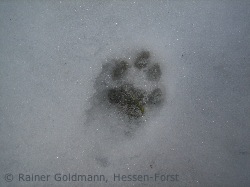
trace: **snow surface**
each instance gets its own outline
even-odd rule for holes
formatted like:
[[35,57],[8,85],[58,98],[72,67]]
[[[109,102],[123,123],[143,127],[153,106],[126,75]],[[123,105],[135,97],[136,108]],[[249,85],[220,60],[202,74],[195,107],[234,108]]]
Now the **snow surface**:
[[[151,186],[250,186],[250,158],[250,45],[250,4],[249,0],[231,1],[153,1],[148,0],[68,1],[12,1],[2,0],[0,4],[0,172],[0,186]],[[163,64],[162,77],[166,91],[166,102],[158,112],[150,115],[142,127],[132,136],[125,136],[116,125],[120,122],[115,115],[94,105],[92,98],[96,91],[94,87],[96,79],[102,70],[102,66],[108,59],[129,57],[142,49],[147,49],[153,52],[156,58]],[[59,182],[52,180],[46,181],[24,182],[18,181],[18,173],[29,174],[53,174],[58,173],[69,174],[103,174],[108,177],[109,182]],[[116,182],[112,181],[114,173],[126,175],[131,174],[179,174],[179,181],[157,182]],[[15,176],[12,182],[6,182],[4,178],[6,173],[11,173]],[[94,112],[88,112],[94,107]]]

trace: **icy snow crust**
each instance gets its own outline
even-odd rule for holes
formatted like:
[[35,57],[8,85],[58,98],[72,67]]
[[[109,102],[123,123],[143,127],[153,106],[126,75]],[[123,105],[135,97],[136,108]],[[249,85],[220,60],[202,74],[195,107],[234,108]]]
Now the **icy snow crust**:
[[[249,29],[250,5],[248,0],[234,1],[162,1],[144,0],[132,1],[128,0],[82,1],[51,1],[1,0],[0,5],[0,186],[18,187],[23,186],[122,186],[150,186],[164,187],[170,186],[250,186],[249,172],[250,96],[250,83]],[[61,182],[51,181],[17,182],[18,173],[52,175],[57,173],[68,174],[104,174],[110,182]],[[112,180],[114,173],[123,175],[140,174],[144,175],[165,174],[179,174],[179,182],[132,182],[116,182]],[[3,179],[6,173],[11,173],[15,176],[13,182],[7,182]],[[131,107],[139,112],[131,116],[127,109]],[[141,51],[149,51],[150,64],[146,53],[140,57]],[[125,61],[116,71],[116,62]],[[125,85],[129,85],[126,91],[120,86]],[[154,62],[159,64],[160,69],[154,66]],[[138,94],[139,90],[148,94]],[[108,94],[110,89],[117,90]],[[156,89],[161,89],[161,95]],[[154,68],[150,70],[151,64]]]

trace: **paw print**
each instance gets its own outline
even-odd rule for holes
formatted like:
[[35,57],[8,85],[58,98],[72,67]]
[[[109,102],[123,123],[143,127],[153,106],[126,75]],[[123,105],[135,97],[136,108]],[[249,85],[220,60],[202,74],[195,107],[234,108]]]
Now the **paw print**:
[[159,63],[155,62],[151,55],[150,51],[144,50],[140,51],[142,52],[137,53],[133,59],[129,58],[113,59],[109,61],[103,67],[101,73],[97,79],[96,84],[97,91],[99,90],[100,94],[105,96],[100,98],[105,102],[105,101],[111,106],[112,106],[121,113],[125,115],[131,119],[136,119],[140,118],[144,116],[153,108],[159,106],[163,103],[164,97],[163,90],[159,87],[159,83],[162,75],[161,67]]

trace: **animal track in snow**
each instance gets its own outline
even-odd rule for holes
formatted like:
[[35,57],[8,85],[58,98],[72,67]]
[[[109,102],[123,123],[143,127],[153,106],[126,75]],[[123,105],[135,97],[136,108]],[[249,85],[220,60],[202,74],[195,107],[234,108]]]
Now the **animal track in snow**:
[[126,76],[128,76],[130,69],[134,68],[138,69],[134,73],[138,74],[142,73],[146,74],[142,77],[149,82],[154,81],[158,82],[161,77],[161,69],[159,64],[151,61],[150,55],[150,51],[141,51],[137,56],[133,64],[129,64],[126,60],[114,60],[114,66],[111,70],[112,80],[117,81],[119,85],[115,85],[115,86],[108,89],[108,95],[107,97],[109,102],[119,109],[122,113],[126,114],[130,118],[137,118],[141,117],[146,113],[145,109],[147,105],[155,105],[160,104],[163,100],[163,93],[160,88],[154,88],[151,92],[144,89],[138,87],[133,84],[133,81],[129,81]]
[[[115,58],[108,60],[103,64],[102,69],[95,81],[94,87],[96,92],[92,99],[92,109],[90,109],[88,113],[91,118],[96,118],[92,116],[100,115],[99,119],[103,124],[106,118],[110,118],[108,124],[112,124],[112,117],[124,122],[122,126],[126,128],[125,132],[131,132],[138,128],[150,115],[149,114],[162,106],[165,100],[165,89],[161,81],[162,73],[161,65],[155,58],[149,50],[142,50],[133,56],[119,58]],[[157,115],[157,111],[152,114]],[[100,109],[96,112],[98,107]]]

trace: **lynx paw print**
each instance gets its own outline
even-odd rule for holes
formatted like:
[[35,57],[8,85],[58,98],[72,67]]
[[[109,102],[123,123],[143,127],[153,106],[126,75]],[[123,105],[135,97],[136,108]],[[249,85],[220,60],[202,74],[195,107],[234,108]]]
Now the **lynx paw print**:
[[102,66],[102,71],[96,80],[95,86],[97,93],[99,102],[105,104],[109,107],[113,107],[115,109],[114,111],[127,117],[134,120],[142,118],[155,108],[160,107],[163,102],[165,98],[164,90],[165,90],[161,83],[162,70],[160,64],[155,59],[150,52],[146,50],[141,51],[136,53],[134,57],[124,58],[117,58],[109,60]]

